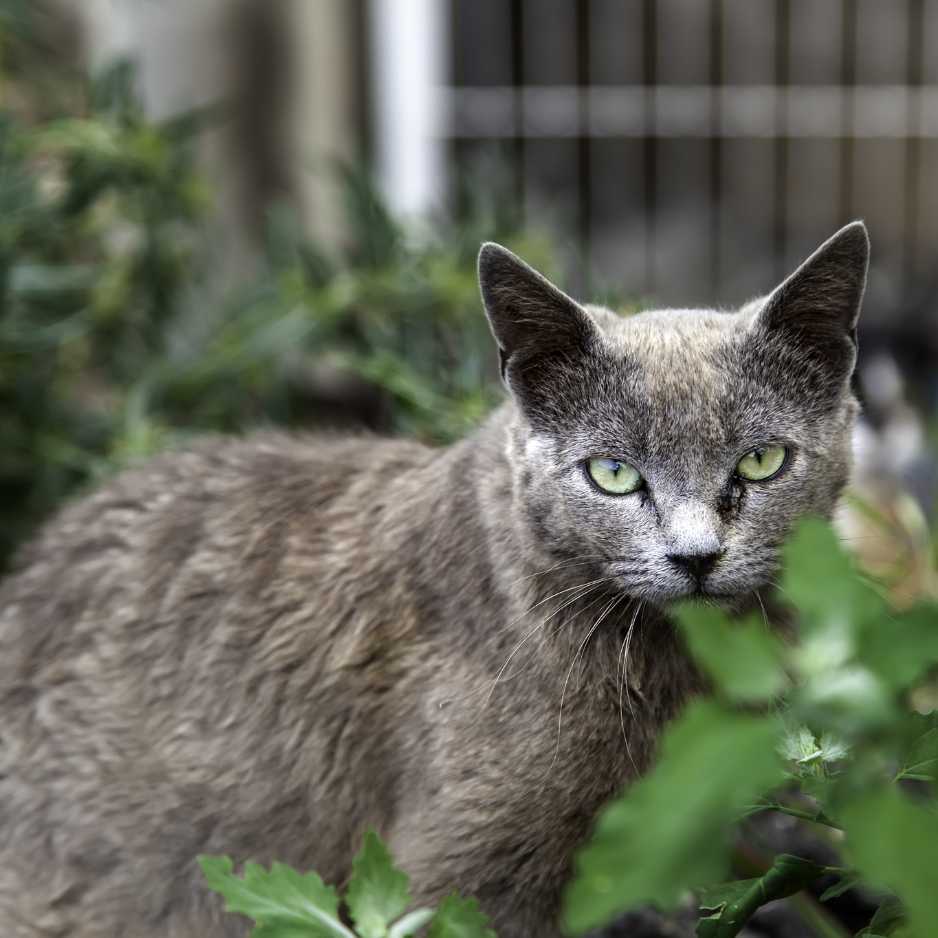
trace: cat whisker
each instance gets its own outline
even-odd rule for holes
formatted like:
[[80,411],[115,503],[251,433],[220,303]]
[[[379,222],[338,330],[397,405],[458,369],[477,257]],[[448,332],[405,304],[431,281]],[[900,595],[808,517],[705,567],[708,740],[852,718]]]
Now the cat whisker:
[[594,585],[616,579],[612,576],[607,576],[594,579],[584,584],[579,584],[559,590],[537,601],[520,614],[496,631],[503,632],[510,629],[526,616],[542,605],[559,596],[582,588],[586,586]]
[[621,680],[619,687],[619,701],[620,725],[628,757],[634,769],[639,771],[632,755],[628,738],[625,728],[622,700],[623,687],[625,689],[628,706],[633,720],[635,716],[631,695],[631,686],[628,680],[628,663],[631,640],[643,603],[639,601],[629,625],[623,645]]
[[563,707],[567,688],[571,674],[581,654],[592,636],[609,613],[613,610],[616,605],[626,598],[626,593],[614,597],[604,608],[579,645],[567,673],[563,684],[558,715],[557,737],[554,755],[547,774],[552,770],[559,753],[562,725]]
[[[498,683],[517,652],[539,631],[546,625],[549,620],[578,600],[583,598],[603,581],[610,578],[601,578],[561,592],[568,592],[576,589],[582,591],[569,598],[527,633],[523,637],[519,643],[514,647],[497,673],[488,691],[481,708],[482,712],[487,707]],[[534,607],[530,608],[523,615],[530,613]],[[556,593],[547,598],[553,598],[560,593]]]
[[636,767],[635,762],[632,756],[628,736],[625,727],[623,708],[623,688],[626,676],[623,666],[623,656],[627,656],[627,651],[635,620],[635,616],[641,603],[639,599],[635,612],[625,635],[617,657],[617,664],[616,685],[618,689],[618,700],[620,719],[620,727],[627,754],[632,766]]
[[577,558],[560,562],[543,570],[524,575],[510,582],[508,586],[513,587],[527,580],[542,576],[560,569],[564,569],[575,566],[583,566],[604,559],[603,555],[581,555]]
[[762,614],[764,623],[767,630],[770,628],[769,623],[768,617],[764,603],[760,594],[758,590],[755,590],[754,592],[758,602],[761,609]]

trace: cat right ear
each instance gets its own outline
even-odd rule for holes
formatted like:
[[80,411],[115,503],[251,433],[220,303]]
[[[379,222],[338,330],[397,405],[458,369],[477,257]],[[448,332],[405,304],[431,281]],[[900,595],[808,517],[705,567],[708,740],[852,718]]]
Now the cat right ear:
[[869,241],[865,225],[859,220],[844,227],[825,242],[768,297],[756,323],[768,333],[785,337],[808,353],[815,352],[838,373],[850,370],[855,359],[857,320],[865,287],[869,260]]
[[498,244],[490,242],[482,245],[478,261],[479,282],[486,313],[499,350],[502,377],[512,392],[523,398],[534,383],[554,364],[573,359],[587,353],[598,340],[598,331],[589,314],[578,304],[514,254]]

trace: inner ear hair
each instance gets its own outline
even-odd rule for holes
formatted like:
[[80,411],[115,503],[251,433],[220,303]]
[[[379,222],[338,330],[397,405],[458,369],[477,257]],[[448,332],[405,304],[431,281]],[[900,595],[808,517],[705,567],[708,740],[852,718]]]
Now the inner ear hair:
[[589,315],[579,304],[556,287],[542,275],[504,247],[489,241],[481,247],[478,263],[479,284],[486,313],[500,353],[502,374],[505,378],[510,365],[535,358],[567,357],[588,351],[598,336],[598,330]]
[[862,221],[856,221],[843,228],[825,242],[768,297],[759,318],[761,325],[768,330],[781,330],[794,333],[802,340],[814,341],[823,345],[841,345],[845,337],[856,343],[856,326],[866,282],[869,260],[869,241],[866,228]]

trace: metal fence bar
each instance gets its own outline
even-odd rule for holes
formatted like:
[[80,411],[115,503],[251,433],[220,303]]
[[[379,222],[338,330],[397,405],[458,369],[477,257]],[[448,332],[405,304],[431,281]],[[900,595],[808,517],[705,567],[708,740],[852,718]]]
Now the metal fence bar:
[[577,204],[577,224],[579,241],[585,258],[591,257],[592,232],[591,137],[589,133],[590,117],[590,99],[588,93],[590,82],[590,0],[579,0],[576,4],[576,61],[578,92],[577,100],[578,114],[577,158],[578,181]]
[[[904,186],[903,251],[903,282],[907,291],[917,272],[917,235],[919,227],[919,202],[918,195],[922,178],[921,142],[919,136],[910,134],[905,140]],[[921,88],[923,80],[924,36],[924,0],[910,0],[907,13],[906,82],[909,87]],[[908,126],[918,126],[921,122],[921,95],[910,96],[906,117]]]
[[[712,296],[719,293],[722,281],[721,256],[720,248],[722,236],[722,140],[718,133],[713,133],[710,140],[709,153],[710,277]],[[709,22],[710,60],[710,84],[718,90],[711,107],[711,121],[714,129],[722,125],[722,96],[724,76],[723,17],[723,0],[710,0]]]
[[[843,117],[844,130],[840,144],[838,213],[841,218],[848,218],[853,216],[853,180],[854,150],[853,131],[856,117],[855,102],[855,91],[853,96],[843,101],[841,106]],[[843,0],[842,7],[843,26],[842,31],[841,67],[841,85],[846,88],[856,88],[856,59],[857,17],[856,0]]]
[[[657,161],[657,139],[653,125],[651,131],[643,137],[642,169],[644,180],[643,210],[645,234],[644,242],[645,260],[644,286],[647,293],[653,296],[656,285],[655,262],[657,242],[657,188],[658,184]],[[657,79],[657,48],[658,42],[656,0],[644,0],[642,15],[643,47],[643,101],[642,112],[647,127],[654,121],[654,91]]]
[[[776,278],[783,276],[787,266],[787,194],[788,172],[788,149],[785,129],[788,123],[787,104],[787,95],[779,95],[776,103],[775,114],[776,132],[773,150],[773,194],[772,223]],[[790,10],[788,0],[778,0],[776,8],[775,35],[775,84],[783,88],[789,85]]]
[[[511,171],[515,196],[529,220],[552,218],[574,231],[581,246],[615,272],[616,252],[624,245],[643,289],[650,294],[707,292],[721,298],[726,287],[747,289],[770,274],[763,261],[772,253],[780,277],[809,238],[861,210],[878,223],[879,256],[898,263],[895,280],[908,282],[924,273],[938,184],[927,174],[928,155],[938,151],[938,73],[926,56],[929,23],[938,19],[936,0],[904,0],[890,16],[869,0],[773,0],[759,5],[759,14],[731,0],[685,6],[685,0],[635,0],[625,8],[606,0],[569,0],[572,6],[554,2],[542,17],[533,0],[450,0],[467,19],[483,6],[486,26],[472,30],[472,49],[462,36],[463,60],[497,42],[498,83],[477,63],[441,89],[451,120],[441,131],[464,165],[481,150],[501,150]],[[629,30],[631,58],[619,61],[602,23]],[[616,183],[616,161],[621,161],[624,182],[607,198]],[[487,30],[501,23],[500,36]]]

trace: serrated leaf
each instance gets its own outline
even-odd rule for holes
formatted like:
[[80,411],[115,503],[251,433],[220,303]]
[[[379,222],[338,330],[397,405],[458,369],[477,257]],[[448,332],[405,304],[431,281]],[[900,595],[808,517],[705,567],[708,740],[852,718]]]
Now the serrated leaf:
[[897,895],[906,909],[912,933],[923,936],[931,934],[938,919],[938,890],[935,870],[938,857],[938,813],[908,798],[895,785],[847,797],[838,815],[846,835],[845,846],[854,866],[872,884],[884,887]]
[[811,754],[818,751],[818,744],[813,733],[808,727],[801,725],[796,730],[787,732],[784,737],[782,747],[782,752],[787,759],[793,762],[800,763]]
[[363,938],[385,938],[390,923],[404,913],[410,903],[408,887],[408,876],[394,866],[390,854],[376,833],[370,830],[365,833],[362,848],[353,861],[352,874],[346,894],[345,900],[357,930]]
[[836,763],[846,759],[849,753],[849,747],[846,742],[830,732],[825,732],[822,736],[818,744],[821,751],[821,760],[826,764]]
[[729,839],[732,826],[750,804],[782,781],[783,773],[776,749],[780,727],[774,716],[733,713],[714,701],[695,701],[663,735],[660,757],[653,771],[632,786],[600,815],[593,836],[575,859],[575,876],[565,894],[564,918],[569,929],[578,933],[607,922],[614,915],[636,905],[653,902],[667,909],[688,890],[721,880],[729,867]]
[[338,897],[334,888],[327,885],[313,872],[302,874],[284,864],[274,863],[269,871],[256,863],[246,863],[241,878],[235,874],[230,857],[199,856],[198,860],[209,887],[225,897],[227,910],[245,915],[262,925],[264,938],[274,938],[282,933],[292,938],[298,927],[305,928],[310,938],[355,938],[338,918]]
[[782,646],[778,639],[770,632],[761,618],[753,616],[734,622],[714,607],[684,604],[674,610],[676,619],[680,625],[686,642],[693,656],[711,678],[717,689],[730,700],[744,702],[758,702],[772,699],[786,686],[787,680],[782,665]]
[[475,899],[464,899],[454,894],[445,898],[440,905],[430,927],[428,938],[496,938],[495,932],[490,928],[488,919],[480,909]]

